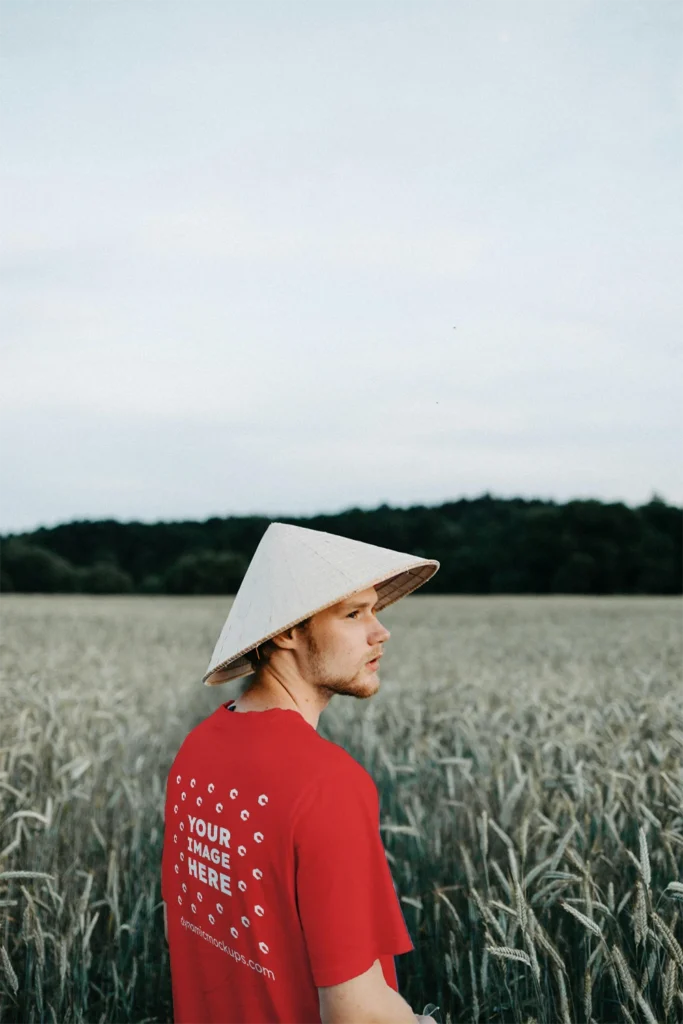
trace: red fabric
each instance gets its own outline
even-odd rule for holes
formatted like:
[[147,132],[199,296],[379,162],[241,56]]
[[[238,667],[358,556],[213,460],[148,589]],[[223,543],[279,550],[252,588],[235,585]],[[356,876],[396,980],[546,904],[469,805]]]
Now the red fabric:
[[167,783],[161,893],[167,905],[169,943],[175,1023],[238,1024],[320,1024],[318,987],[339,984],[367,971],[379,957],[387,984],[397,991],[394,956],[413,950],[379,831],[379,803],[376,785],[364,768],[343,748],[321,737],[298,712],[278,708],[263,712],[229,713],[225,704],[189,733],[175,758]]

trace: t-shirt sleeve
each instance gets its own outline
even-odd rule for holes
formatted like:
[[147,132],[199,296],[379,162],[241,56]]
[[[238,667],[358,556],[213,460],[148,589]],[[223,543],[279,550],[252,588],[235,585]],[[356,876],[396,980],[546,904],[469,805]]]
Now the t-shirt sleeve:
[[381,954],[393,955],[408,952],[414,949],[402,912],[379,831],[379,804],[376,786],[370,776],[355,772],[318,779],[294,826],[295,874],[297,905],[315,987],[339,984],[367,971]]

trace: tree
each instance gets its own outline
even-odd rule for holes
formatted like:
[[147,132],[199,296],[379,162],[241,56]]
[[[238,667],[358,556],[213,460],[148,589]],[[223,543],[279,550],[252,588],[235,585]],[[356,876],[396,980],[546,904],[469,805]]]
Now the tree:
[[2,557],[3,571],[8,574],[15,591],[26,593],[66,593],[78,591],[79,586],[79,573],[67,560],[44,548],[27,543],[19,539],[12,538],[3,544]]
[[133,582],[130,575],[111,562],[105,561],[98,561],[93,566],[80,571],[81,588],[85,593],[100,594],[129,593],[133,591]]
[[555,593],[583,594],[592,593],[596,576],[596,564],[594,558],[590,555],[576,550],[555,573],[552,582],[551,591]]
[[247,568],[247,561],[242,556],[232,552],[217,552],[206,550],[187,554],[180,557],[165,574],[165,588],[167,593],[174,594],[236,594]]

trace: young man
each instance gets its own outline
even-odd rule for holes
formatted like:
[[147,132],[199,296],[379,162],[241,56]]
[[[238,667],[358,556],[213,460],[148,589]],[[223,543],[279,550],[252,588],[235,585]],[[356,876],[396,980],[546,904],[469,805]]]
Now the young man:
[[367,700],[379,690],[378,666],[390,633],[376,617],[378,611],[419,588],[439,569],[439,562],[296,526],[272,522],[262,538],[233,603],[203,681],[212,686],[253,672],[252,680],[237,700],[229,700],[187,735],[174,761],[167,782],[162,881],[176,1023],[288,1024],[413,1024],[418,1018],[398,992],[394,956],[413,950],[380,836],[378,790],[370,775],[345,749],[317,735],[319,717],[335,693]]

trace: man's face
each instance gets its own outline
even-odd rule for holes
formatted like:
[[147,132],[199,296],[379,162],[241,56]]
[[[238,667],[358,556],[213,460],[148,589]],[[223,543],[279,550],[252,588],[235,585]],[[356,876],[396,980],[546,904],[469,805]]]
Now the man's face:
[[313,616],[307,631],[301,633],[301,645],[299,649],[300,671],[303,677],[313,685],[330,691],[330,695],[336,693],[350,695],[363,699],[373,696],[379,688],[378,667],[382,662],[369,666],[370,661],[383,653],[383,646],[391,634],[377,619],[373,609],[377,601],[377,593],[374,587],[370,588]]

